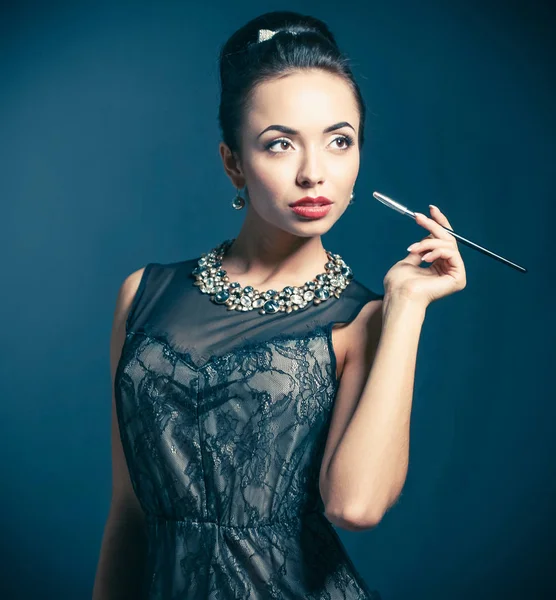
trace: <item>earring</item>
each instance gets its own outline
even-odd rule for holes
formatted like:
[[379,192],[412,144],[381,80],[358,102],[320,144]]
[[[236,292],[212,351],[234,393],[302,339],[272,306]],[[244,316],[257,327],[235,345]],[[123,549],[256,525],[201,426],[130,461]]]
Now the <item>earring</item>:
[[350,197],[349,205],[355,204],[354,203],[354,191],[352,190]]
[[237,189],[237,193],[235,197],[232,201],[232,205],[234,209],[238,210],[242,209],[245,205],[245,199],[240,195],[240,191],[239,188],[235,188]]

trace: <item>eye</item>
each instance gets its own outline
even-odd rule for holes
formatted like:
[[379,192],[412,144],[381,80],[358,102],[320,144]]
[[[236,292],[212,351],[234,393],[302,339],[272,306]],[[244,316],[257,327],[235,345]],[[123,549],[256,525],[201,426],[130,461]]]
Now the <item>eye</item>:
[[352,137],[348,135],[343,135],[336,137],[333,141],[333,143],[339,142],[343,142],[343,146],[339,146],[339,148],[343,150],[348,148],[352,146],[354,143],[354,141]]
[[278,139],[266,145],[264,149],[269,150],[273,153],[281,153],[280,151],[272,150],[271,149],[275,147],[278,144],[280,144],[280,147],[283,148],[282,144],[285,144],[290,145],[290,143],[287,139],[283,138]]
[[[290,141],[284,138],[280,138],[271,142],[265,146],[265,149],[271,152],[276,154],[281,153],[285,153],[282,151],[287,150],[287,146],[291,146]],[[332,143],[336,143],[339,142],[344,145],[337,146],[337,148],[342,150],[346,150],[354,144],[354,138],[347,134],[338,136],[334,139]],[[274,148],[278,146],[283,150],[274,150]],[[283,146],[286,145],[286,148]]]

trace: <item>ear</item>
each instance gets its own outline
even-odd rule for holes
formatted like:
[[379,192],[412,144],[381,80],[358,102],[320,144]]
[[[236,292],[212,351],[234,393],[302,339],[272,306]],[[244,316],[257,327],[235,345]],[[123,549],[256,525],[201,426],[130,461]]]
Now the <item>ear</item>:
[[229,146],[222,141],[219,146],[219,152],[222,159],[225,171],[235,187],[240,189],[245,186],[245,179],[238,156],[230,150]]

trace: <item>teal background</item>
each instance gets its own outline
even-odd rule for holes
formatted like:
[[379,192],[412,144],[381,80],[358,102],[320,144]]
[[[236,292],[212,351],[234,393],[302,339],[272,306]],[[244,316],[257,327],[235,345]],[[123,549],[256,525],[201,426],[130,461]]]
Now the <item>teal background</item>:
[[111,493],[109,336],[117,291],[126,275],[151,261],[166,262],[194,257],[238,232],[243,215],[230,207],[234,192],[219,158],[217,53],[224,40],[247,20],[267,10],[292,9],[325,19],[350,59],[368,105],[367,136],[353,205],[324,238],[325,247],[341,254],[366,286],[381,292],[384,274],[426,230],[371,198],[376,189],[423,213],[431,201],[447,214],[455,231],[530,269],[525,275],[460,245],[467,270],[468,287],[429,306],[419,347],[412,418],[409,474],[401,497],[376,528],[357,533],[338,530],[355,565],[371,587],[380,590],[384,600],[537,599],[556,598],[555,557],[556,454],[554,372],[555,350],[553,229],[556,149],[554,11],[548,2],[417,2],[397,0],[340,5],[322,0],[287,3],[85,2],[11,3],[0,9],[0,191],[3,257],[0,451],[2,455],[0,512],[3,554],[2,598],[90,598]]

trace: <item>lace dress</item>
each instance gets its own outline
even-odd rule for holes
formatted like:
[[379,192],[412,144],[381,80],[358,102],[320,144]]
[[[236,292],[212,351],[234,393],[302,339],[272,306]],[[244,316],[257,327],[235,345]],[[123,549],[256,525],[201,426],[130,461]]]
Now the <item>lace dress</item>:
[[143,590],[147,600],[381,599],[378,593],[369,589],[349,558],[339,536],[325,516],[317,481],[338,383],[331,334],[333,323],[351,321],[368,301],[382,297],[353,279],[341,295],[294,312],[260,315],[258,310],[239,312],[214,303],[193,284],[197,258],[168,264],[149,263],[145,269],[126,322],[126,336],[115,378],[115,399],[121,439],[133,487],[147,517],[148,551]]

